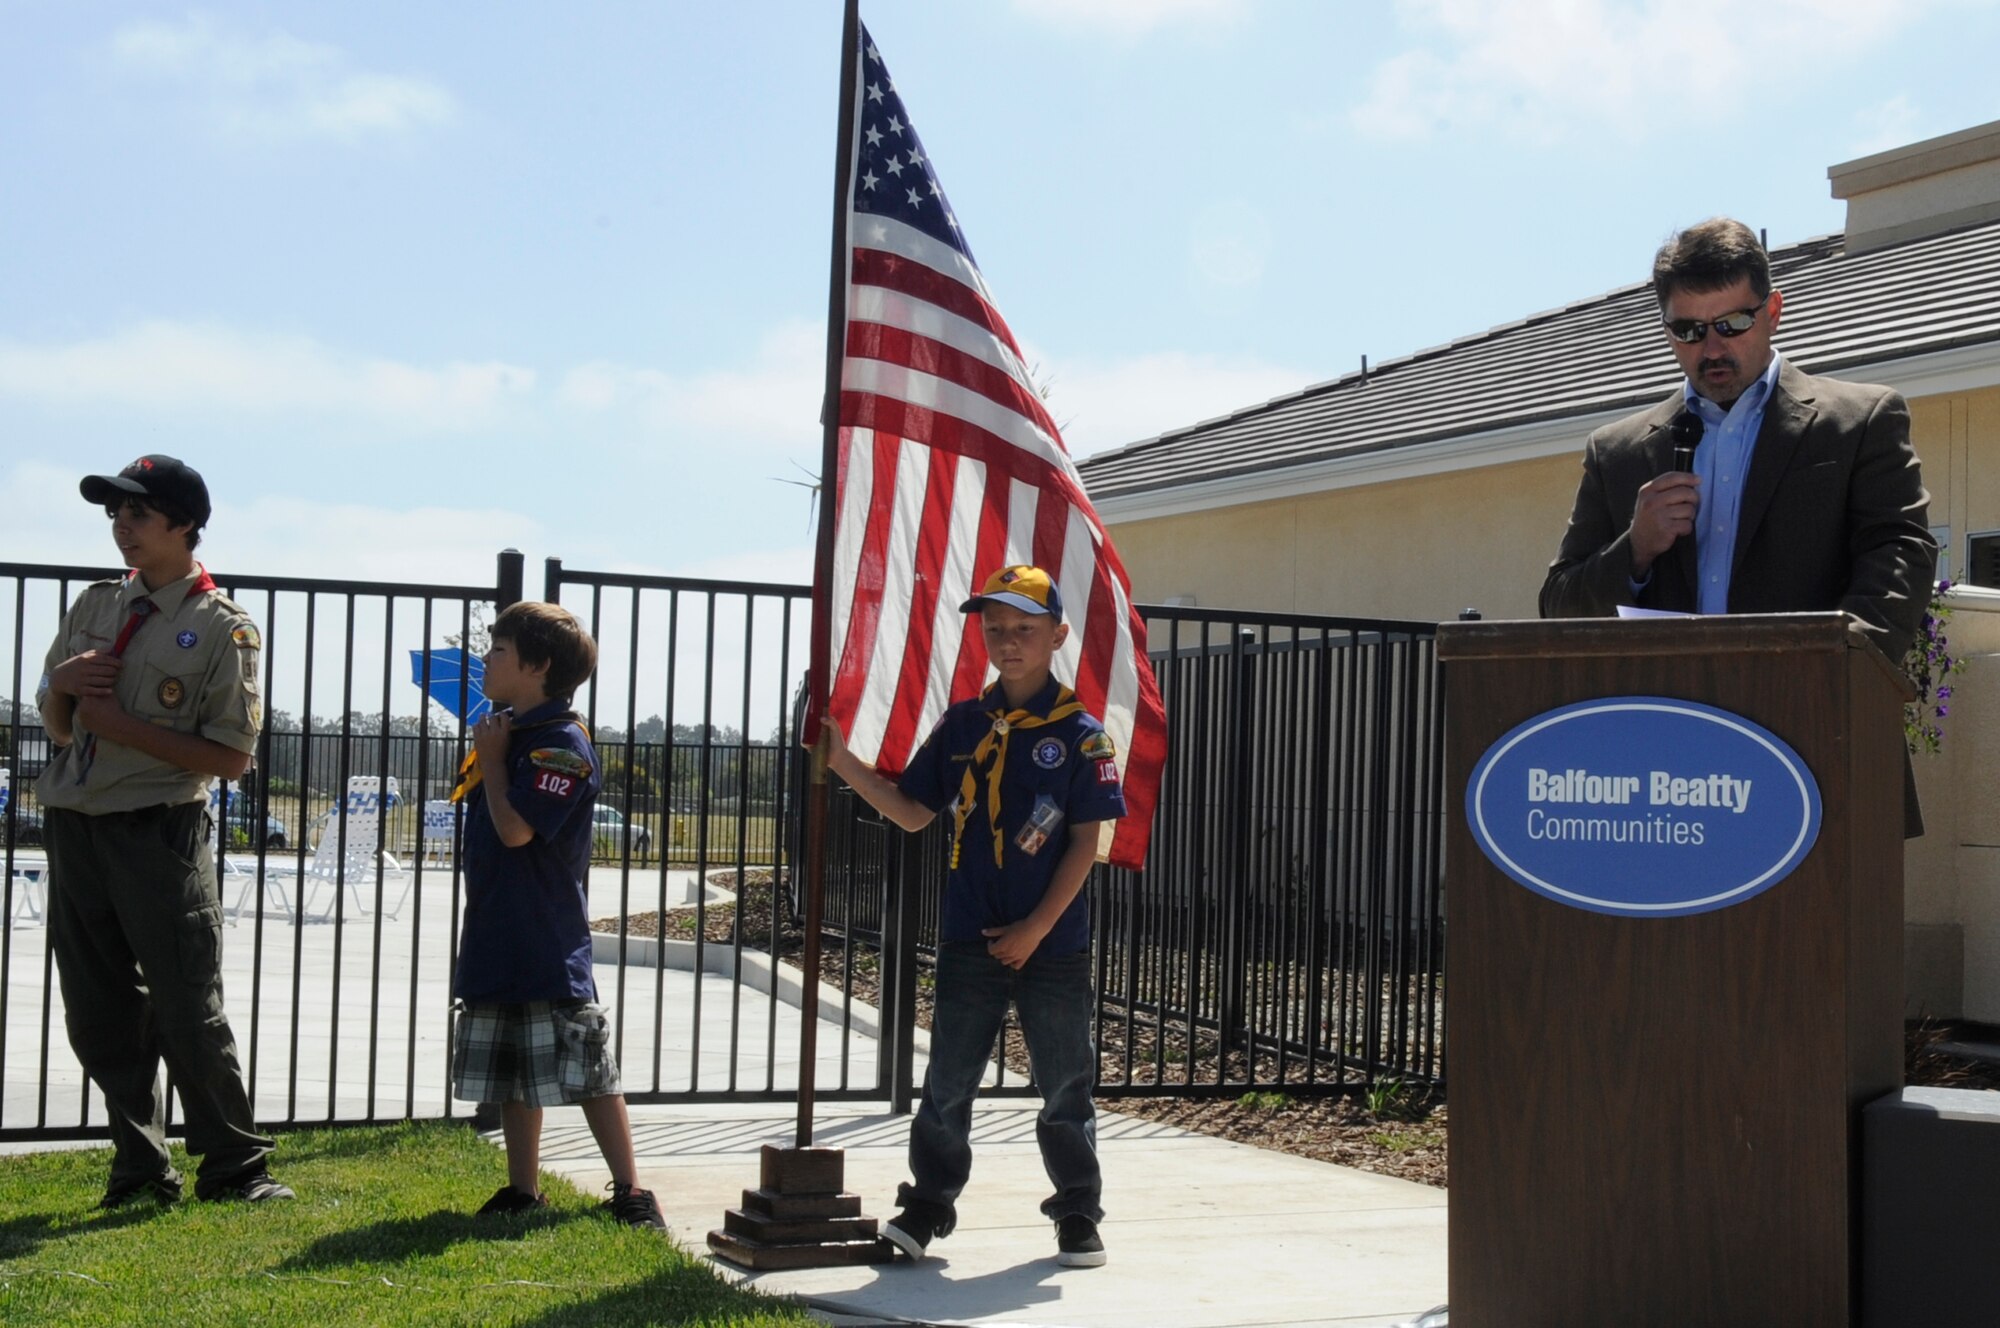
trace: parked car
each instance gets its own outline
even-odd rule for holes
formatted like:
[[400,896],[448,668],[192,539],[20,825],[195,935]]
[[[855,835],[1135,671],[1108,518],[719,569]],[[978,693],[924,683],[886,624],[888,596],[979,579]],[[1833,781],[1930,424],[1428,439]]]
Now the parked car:
[[39,847],[44,843],[42,814],[38,808],[18,808],[8,812],[0,813],[0,845],[9,844],[19,847]]
[[264,848],[271,853],[281,851],[289,847],[289,839],[283,822],[275,816],[254,817],[249,799],[237,798],[231,800],[226,817],[228,836],[232,843],[240,832],[251,848]]
[[653,847],[653,837],[649,827],[628,822],[619,809],[599,803],[593,809],[593,855],[603,857],[619,857],[628,841],[633,856],[642,858],[650,855]]

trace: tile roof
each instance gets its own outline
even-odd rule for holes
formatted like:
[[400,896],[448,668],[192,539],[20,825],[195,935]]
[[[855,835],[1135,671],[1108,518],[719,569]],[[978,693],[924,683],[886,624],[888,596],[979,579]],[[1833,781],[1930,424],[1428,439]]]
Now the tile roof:
[[[1675,387],[1680,375],[1658,329],[1650,283],[1630,286],[1388,362],[1227,415],[1087,457],[1077,464],[1090,493],[1099,500],[1326,461],[1546,420],[1649,405]],[[1773,284],[1786,295],[1778,346],[1799,367],[1821,373],[2000,340],[2000,221],[1848,256],[1838,234],[1772,250]]]

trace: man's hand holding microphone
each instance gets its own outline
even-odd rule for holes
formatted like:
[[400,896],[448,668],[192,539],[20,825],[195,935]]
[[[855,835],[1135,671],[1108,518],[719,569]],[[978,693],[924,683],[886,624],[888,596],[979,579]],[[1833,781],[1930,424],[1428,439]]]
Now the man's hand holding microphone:
[[1634,579],[1643,581],[1649,575],[1653,563],[1683,535],[1692,535],[1699,506],[1700,479],[1692,472],[1695,450],[1704,435],[1703,422],[1693,411],[1682,410],[1669,425],[1673,446],[1673,469],[1654,478],[1639,490],[1630,533]]

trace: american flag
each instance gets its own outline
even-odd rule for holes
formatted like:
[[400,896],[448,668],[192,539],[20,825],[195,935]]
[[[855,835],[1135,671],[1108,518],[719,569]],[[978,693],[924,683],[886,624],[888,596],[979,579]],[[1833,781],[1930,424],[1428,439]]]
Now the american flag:
[[1145,648],[1144,623],[1130,603],[1130,583],[980,271],[875,44],[860,28],[845,239],[848,258],[831,567],[820,570],[831,622],[828,709],[856,754],[892,776],[900,772],[952,700],[975,696],[987,673],[976,624],[958,608],[988,574],[1010,564],[1034,564],[1056,578],[1071,631],[1054,668],[1115,741],[1128,808],[1099,851],[1119,866],[1142,867],[1167,743],[1163,708]]

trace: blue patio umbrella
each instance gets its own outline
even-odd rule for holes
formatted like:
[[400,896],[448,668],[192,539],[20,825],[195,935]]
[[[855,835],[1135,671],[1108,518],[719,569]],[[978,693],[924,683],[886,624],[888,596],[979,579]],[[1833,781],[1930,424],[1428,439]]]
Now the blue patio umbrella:
[[[457,647],[426,651],[410,650],[413,683],[425,688],[428,696],[467,724],[475,723],[492,708],[483,691],[484,660]],[[429,678],[426,684],[425,671],[427,658],[429,662]]]

